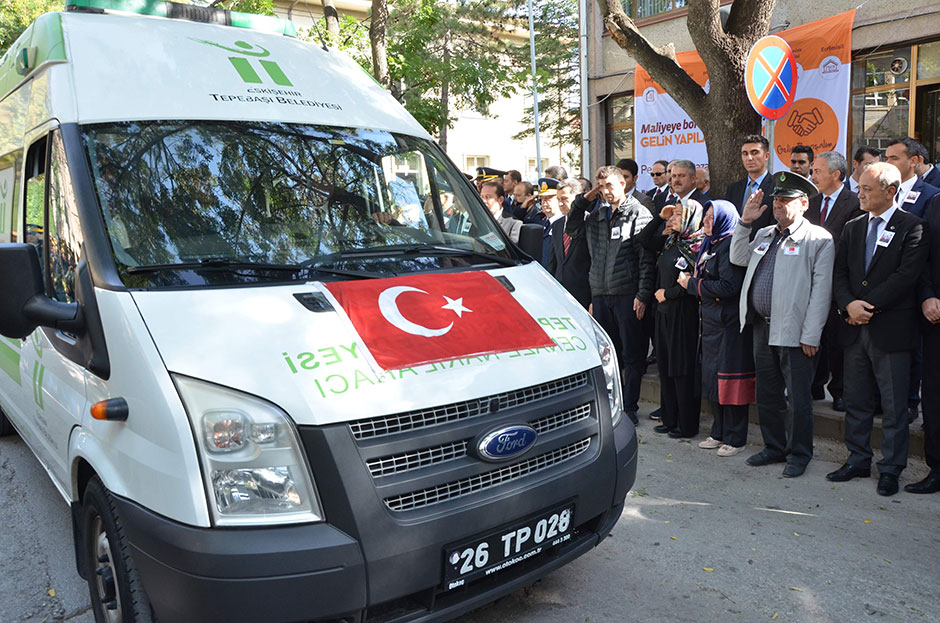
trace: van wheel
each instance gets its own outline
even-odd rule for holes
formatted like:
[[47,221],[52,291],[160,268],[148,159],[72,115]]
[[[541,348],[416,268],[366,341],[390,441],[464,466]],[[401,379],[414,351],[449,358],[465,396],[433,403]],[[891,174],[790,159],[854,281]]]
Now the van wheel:
[[11,435],[16,432],[15,430],[10,422],[6,417],[4,413],[0,409],[0,437]]
[[121,521],[110,494],[96,476],[88,484],[83,499],[82,512],[83,544],[89,565],[88,581],[92,608],[96,623],[153,623],[154,619],[148,601],[132,559],[125,538]]

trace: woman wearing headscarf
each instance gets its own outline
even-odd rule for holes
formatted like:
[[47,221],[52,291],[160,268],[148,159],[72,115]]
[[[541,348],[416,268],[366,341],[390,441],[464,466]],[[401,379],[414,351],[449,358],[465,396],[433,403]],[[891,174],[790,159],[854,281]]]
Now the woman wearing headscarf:
[[753,360],[751,326],[747,325],[744,331],[740,332],[738,304],[746,269],[731,264],[730,249],[731,236],[739,217],[735,206],[728,201],[714,200],[706,204],[703,239],[693,271],[685,272],[679,276],[679,283],[690,294],[701,300],[701,348],[702,396],[710,402],[714,420],[710,436],[698,445],[705,449],[718,449],[718,456],[732,456],[742,451],[747,441],[748,419],[748,405],[754,401],[755,371]]
[[639,242],[649,250],[661,251],[657,263],[655,329],[655,347],[657,354],[657,365],[660,378],[662,408],[661,423],[653,429],[674,438],[691,438],[698,433],[701,401],[699,378],[697,372],[698,300],[676,282],[680,272],[694,268],[703,235],[701,228],[703,209],[697,201],[690,200],[684,205],[665,206],[638,236]]

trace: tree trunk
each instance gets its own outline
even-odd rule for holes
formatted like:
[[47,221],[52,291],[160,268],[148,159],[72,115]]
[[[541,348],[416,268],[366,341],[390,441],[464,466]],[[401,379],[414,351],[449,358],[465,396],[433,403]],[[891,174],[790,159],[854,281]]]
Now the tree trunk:
[[337,39],[339,35],[339,25],[338,14],[334,4],[334,0],[322,0],[323,13],[327,31],[330,35],[334,45],[337,43]]
[[369,32],[373,62],[374,77],[385,89],[391,89],[386,49],[388,12],[387,0],[372,0],[372,11]]
[[688,0],[687,26],[696,49],[707,67],[711,90],[707,93],[675,62],[675,51],[672,43],[656,48],[640,33],[631,19],[624,14],[620,0],[597,0],[606,27],[618,45],[630,54],[673,98],[699,127],[706,142],[709,163],[712,197],[723,197],[727,186],[744,175],[740,157],[740,139],[746,134],[760,134],[761,120],[748,103],[744,81],[744,75],[747,53],[758,39],[768,34],[770,23],[776,0],[736,0],[731,6],[728,22],[722,27],[719,11],[720,0]]

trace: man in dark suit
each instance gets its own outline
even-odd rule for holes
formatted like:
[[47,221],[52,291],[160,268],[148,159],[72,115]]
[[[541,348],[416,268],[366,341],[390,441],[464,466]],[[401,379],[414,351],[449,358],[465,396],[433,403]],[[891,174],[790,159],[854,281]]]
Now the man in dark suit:
[[842,468],[826,475],[828,480],[838,482],[869,476],[872,457],[871,435],[876,407],[875,386],[880,390],[883,413],[880,476],[877,488],[878,495],[889,496],[898,492],[898,477],[907,464],[909,438],[907,408],[911,357],[919,342],[917,285],[926,264],[928,250],[921,219],[897,207],[893,200],[901,183],[901,172],[891,163],[876,163],[866,168],[859,181],[860,206],[867,214],[850,221],[844,229],[833,273],[834,298],[845,323],[840,328],[840,342],[844,347],[846,418],[845,438],[849,456]]
[[[928,235],[929,259],[927,268],[922,275],[919,290],[922,316],[921,320],[923,340],[923,363],[926,370],[940,370],[940,195],[936,195],[926,213],[926,227]],[[905,491],[913,493],[926,494],[940,491],[940,383],[934,382],[923,385],[923,422],[925,434],[924,445],[926,462],[931,471],[922,481],[905,485]]]
[[708,199],[696,188],[695,167],[694,163],[688,160],[677,160],[672,163],[670,182],[670,187],[676,203],[680,203],[685,206],[689,200],[694,200],[700,203],[705,203]]
[[540,224],[544,227],[542,254],[540,263],[548,270],[552,247],[553,231],[552,224],[563,218],[557,196],[557,192],[561,184],[559,180],[552,178],[540,178],[537,195],[539,200],[537,207],[541,212],[543,219]]
[[762,204],[767,207],[756,222],[752,224],[752,235],[761,229],[774,223],[772,206],[774,185],[771,177],[768,173],[768,166],[771,155],[768,139],[759,135],[751,135],[743,137],[741,151],[742,163],[747,173],[747,177],[732,184],[726,190],[724,198],[734,204],[740,215],[748,198],[759,189],[763,192],[763,199]]
[[547,268],[570,294],[587,310],[591,302],[591,293],[588,277],[591,261],[585,237],[571,238],[565,231],[566,220],[573,198],[581,192],[580,184],[575,180],[565,180],[560,186],[556,195],[559,205],[559,209],[563,216],[551,224],[551,252]]
[[667,172],[668,161],[662,160],[657,160],[651,168],[650,174],[655,185],[652,189],[649,190],[645,193],[654,201],[663,193],[668,193],[668,181]]
[[673,191],[671,183],[672,171],[675,160],[666,164],[666,171],[664,180],[666,183],[666,188],[664,192],[659,193],[654,197],[653,206],[653,213],[658,214],[666,204],[673,205],[678,203],[678,198]]
[[[846,222],[862,215],[857,195],[843,187],[846,171],[845,157],[836,152],[825,152],[818,155],[812,164],[812,179],[820,194],[811,198],[805,216],[813,225],[821,225],[831,233],[838,253],[842,231]],[[837,340],[841,321],[834,303],[823,334],[812,391],[814,401],[824,399],[824,385],[829,380],[829,391],[833,398],[833,410],[845,411],[843,395],[843,351]]]
[[845,181],[845,187],[854,193],[858,193],[858,181],[863,170],[870,164],[881,161],[881,151],[877,148],[866,145],[861,145],[856,149],[852,159],[852,171]]
[[[926,213],[926,226],[928,237],[929,255],[928,266],[922,275],[919,290],[922,316],[921,320],[923,339],[923,358],[924,368],[928,370],[940,370],[940,195],[936,195]],[[931,471],[922,481],[905,485],[905,490],[912,493],[925,494],[940,491],[940,383],[934,382],[923,385],[923,423],[925,434],[924,445],[926,462]]]
[[933,164],[928,162],[925,159],[915,167],[918,177],[927,184],[937,187],[940,187],[940,168]]
[[885,151],[885,162],[892,163],[901,173],[901,183],[894,201],[895,205],[923,219],[927,207],[935,194],[940,193],[940,189],[924,182],[917,176],[915,168],[927,155],[926,149],[920,143],[908,137],[903,137],[892,140]]
[[[922,163],[928,154],[923,145],[908,137],[902,137],[891,141],[885,151],[885,161],[897,167],[901,175],[901,183],[895,196],[894,205],[921,218],[925,215],[926,209],[932,199],[940,190],[920,180],[916,173],[916,166]],[[916,419],[916,413],[920,400],[920,389],[923,365],[920,346],[914,352],[911,365],[910,384],[908,396],[909,420]]]

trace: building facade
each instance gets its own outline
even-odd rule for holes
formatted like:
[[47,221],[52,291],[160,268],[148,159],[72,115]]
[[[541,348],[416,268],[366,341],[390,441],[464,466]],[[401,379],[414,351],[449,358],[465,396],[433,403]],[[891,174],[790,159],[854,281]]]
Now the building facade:
[[[932,162],[940,161],[940,4],[935,0],[912,0],[902,5],[890,0],[867,0],[859,5],[858,0],[778,0],[771,22],[771,34],[857,8],[852,33],[852,66],[847,155],[863,144],[884,148],[890,139],[900,136],[913,136],[926,146]],[[607,34],[596,2],[588,1],[583,17],[587,25],[588,106],[590,135],[586,137],[585,148],[594,167],[634,155],[634,77],[636,62]],[[695,49],[686,25],[685,0],[623,0],[624,10],[634,18],[639,29],[655,46],[673,42],[677,51]]]

